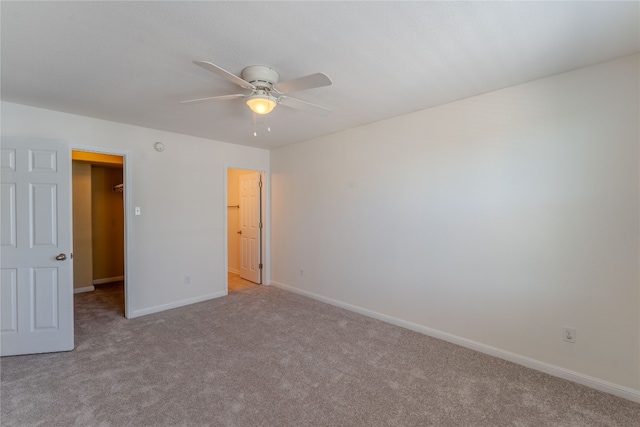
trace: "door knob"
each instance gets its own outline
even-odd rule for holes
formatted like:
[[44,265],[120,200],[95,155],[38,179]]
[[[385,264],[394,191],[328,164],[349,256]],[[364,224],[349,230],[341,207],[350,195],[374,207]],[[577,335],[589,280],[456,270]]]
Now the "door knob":
[[54,258],[59,261],[63,261],[66,260],[67,257],[66,256],[64,253],[62,253],[60,254]]
[[241,229],[240,231],[237,231],[237,234],[242,234],[242,233]]

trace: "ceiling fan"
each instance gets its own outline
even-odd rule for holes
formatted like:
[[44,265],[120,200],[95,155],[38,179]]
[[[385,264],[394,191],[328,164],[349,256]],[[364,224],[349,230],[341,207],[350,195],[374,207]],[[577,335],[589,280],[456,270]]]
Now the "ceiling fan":
[[213,72],[243,88],[252,91],[246,94],[234,94],[202,98],[183,101],[180,103],[187,104],[214,101],[229,100],[240,98],[247,98],[246,102],[250,109],[257,114],[268,114],[279,104],[295,109],[323,116],[330,114],[329,109],[289,96],[287,94],[303,90],[331,85],[332,81],[326,74],[320,73],[313,74],[282,82],[279,82],[279,74],[268,66],[255,65],[244,68],[241,73],[241,78],[212,63],[205,61],[193,61],[194,64]]

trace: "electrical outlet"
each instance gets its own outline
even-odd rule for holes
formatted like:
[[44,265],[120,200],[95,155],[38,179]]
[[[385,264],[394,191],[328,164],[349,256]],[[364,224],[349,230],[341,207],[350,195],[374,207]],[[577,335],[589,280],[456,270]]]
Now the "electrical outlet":
[[576,337],[576,330],[575,328],[567,327],[563,327],[563,340],[567,342],[574,343],[575,343]]
[[184,279],[184,283],[186,284],[190,284],[190,276],[185,276]]

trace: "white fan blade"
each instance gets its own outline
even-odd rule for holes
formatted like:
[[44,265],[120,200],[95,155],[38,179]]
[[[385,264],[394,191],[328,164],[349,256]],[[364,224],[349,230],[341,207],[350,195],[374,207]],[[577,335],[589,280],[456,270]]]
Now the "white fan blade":
[[281,96],[279,99],[279,104],[281,104],[291,108],[311,113],[321,116],[325,117],[329,115],[330,111],[329,109],[298,99],[285,96]]
[[247,96],[248,95],[240,94],[235,94],[231,95],[227,95],[211,97],[181,101],[182,104],[187,104],[203,102],[215,101],[228,100],[238,98],[243,98]]
[[227,79],[232,82],[244,88],[251,89],[255,89],[254,85],[233,74],[214,64],[206,61],[193,61],[193,63],[199,66],[215,73],[222,77]]
[[286,81],[278,83],[273,87],[279,92],[283,94],[290,93],[302,90],[332,85],[332,82],[328,76],[322,72],[313,74]]

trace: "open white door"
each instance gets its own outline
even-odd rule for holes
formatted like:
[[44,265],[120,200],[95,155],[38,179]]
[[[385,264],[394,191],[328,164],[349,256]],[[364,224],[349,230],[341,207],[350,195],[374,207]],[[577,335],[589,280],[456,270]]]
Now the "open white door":
[[245,174],[240,176],[240,220],[241,244],[240,277],[255,283],[260,283],[260,236],[261,227],[260,208],[261,174],[257,172]]
[[66,141],[22,138],[2,138],[1,154],[1,232],[0,329],[1,356],[73,350],[74,345],[72,271],[71,254],[71,208],[70,197],[71,179],[69,146]]

